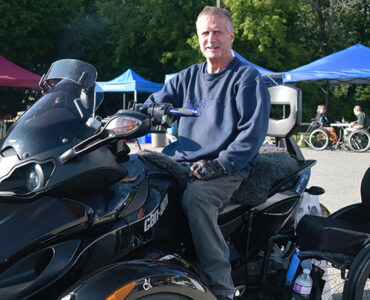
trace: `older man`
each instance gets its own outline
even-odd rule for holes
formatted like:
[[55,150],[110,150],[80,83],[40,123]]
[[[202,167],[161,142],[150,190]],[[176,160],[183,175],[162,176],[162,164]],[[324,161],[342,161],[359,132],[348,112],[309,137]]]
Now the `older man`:
[[356,105],[353,110],[354,115],[357,117],[357,120],[350,123],[349,128],[346,128],[345,131],[345,138],[353,131],[359,129],[366,129],[370,127],[370,117],[368,116],[363,112],[362,111],[360,106],[358,105]]
[[234,287],[231,275],[231,266],[229,260],[229,250],[217,223],[218,215],[222,208],[230,199],[234,192],[248,175],[250,168],[258,160],[258,151],[263,142],[267,130],[270,106],[269,94],[258,71],[232,56],[231,52],[234,36],[232,20],[227,10],[208,6],[201,11],[196,21],[197,33],[201,51],[207,61],[192,66],[182,71],[165,85],[161,91],[150,96],[145,104],[162,103],[170,103],[177,107],[193,107],[200,111],[199,118],[184,118],[179,121],[179,140],[168,146],[162,151],[176,160],[190,165],[190,180],[184,192],[182,206],[188,220],[192,235],[195,249],[209,286],[218,299],[234,299]]

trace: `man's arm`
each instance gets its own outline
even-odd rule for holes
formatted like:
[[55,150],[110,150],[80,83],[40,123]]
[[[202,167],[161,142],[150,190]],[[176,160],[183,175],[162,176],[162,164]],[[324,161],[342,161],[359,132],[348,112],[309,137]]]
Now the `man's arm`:
[[353,128],[356,129],[360,129],[364,128],[365,118],[365,114],[361,113],[358,117],[358,119],[354,125]]
[[181,107],[182,105],[179,100],[180,96],[179,98],[176,87],[177,83],[177,77],[168,81],[164,86],[161,91],[151,94],[148,98],[144,103],[144,107],[151,104],[170,103],[175,107]]
[[241,170],[249,164],[255,157],[264,141],[267,132],[270,110],[270,96],[268,91],[263,82],[261,76],[256,79],[245,84],[240,87],[236,96],[236,105],[240,118],[237,127],[239,133],[234,141],[228,146],[226,150],[220,152],[218,159],[219,163],[230,173]]

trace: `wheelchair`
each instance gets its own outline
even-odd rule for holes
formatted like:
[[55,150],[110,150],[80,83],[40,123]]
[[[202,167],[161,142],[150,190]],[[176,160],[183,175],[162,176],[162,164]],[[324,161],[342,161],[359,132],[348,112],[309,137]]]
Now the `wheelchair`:
[[343,208],[334,213],[329,218],[309,215],[304,216],[298,224],[296,229],[297,241],[300,251],[296,254],[299,261],[310,260],[312,265],[311,275],[314,283],[311,293],[310,299],[342,299],[347,300],[370,299],[370,166],[363,176],[361,184],[361,203],[357,203]]
[[314,129],[310,132],[309,139],[309,144],[312,149],[317,150],[323,150],[327,148],[329,146],[333,146],[335,147],[339,145],[339,141],[341,140],[342,133],[343,132],[339,131],[339,138],[336,133],[332,132],[331,132],[324,127],[318,127]]
[[370,137],[369,130],[370,132],[370,127],[366,129],[359,129],[352,132],[350,134],[348,138],[348,145],[351,150],[357,152],[364,152],[370,149]]

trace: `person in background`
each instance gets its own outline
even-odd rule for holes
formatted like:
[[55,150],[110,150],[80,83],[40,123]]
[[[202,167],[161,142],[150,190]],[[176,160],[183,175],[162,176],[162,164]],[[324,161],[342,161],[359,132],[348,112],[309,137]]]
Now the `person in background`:
[[360,106],[358,105],[356,105],[353,110],[353,112],[357,118],[357,120],[350,123],[349,128],[346,128],[345,131],[345,135],[347,136],[353,131],[359,129],[365,129],[367,130],[370,126],[370,117],[368,116],[363,112],[362,111]]
[[328,114],[327,113],[326,106],[322,104],[317,106],[317,113],[315,119],[315,120],[320,127],[322,127],[329,132],[332,143],[333,144],[335,144],[338,140],[336,132],[334,128],[329,124],[334,123],[335,123],[335,120]]
[[143,105],[170,103],[175,107],[191,107],[199,110],[200,116],[196,118],[180,118],[178,130],[178,140],[164,148],[163,152],[177,161],[190,166],[190,180],[184,192],[181,204],[189,223],[196,252],[209,287],[218,300],[234,299],[234,285],[232,280],[228,246],[217,223],[219,213],[249,173],[250,168],[255,164],[259,156],[258,152],[266,135],[270,109],[270,98],[269,93],[258,71],[232,56],[231,52],[234,36],[232,20],[228,10],[207,6],[200,13],[196,22],[197,33],[201,51],[207,61],[192,66],[182,71],[174,78],[167,82],[161,91],[151,95]]

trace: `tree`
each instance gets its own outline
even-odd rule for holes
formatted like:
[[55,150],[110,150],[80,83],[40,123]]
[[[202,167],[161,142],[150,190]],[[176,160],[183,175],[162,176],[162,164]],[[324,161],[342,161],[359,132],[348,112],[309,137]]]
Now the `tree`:
[[50,58],[56,50],[59,35],[66,23],[79,13],[82,2],[82,0],[56,0],[52,1],[42,0],[32,1],[14,0],[12,1],[0,0],[0,12],[1,16],[0,23],[0,54],[22,66],[34,71],[38,71],[37,65],[50,64]]
[[299,15],[298,0],[277,1],[265,0],[225,0],[224,4],[230,11],[234,22],[235,36],[235,40],[234,47],[239,53],[255,63],[272,70],[281,71],[288,70],[300,62],[302,58],[310,55],[310,49],[305,45],[301,45],[297,39],[301,32],[302,28],[298,26]]
[[[164,74],[176,72],[185,67],[195,62],[193,58],[197,56],[197,51],[192,48],[188,41],[195,31],[195,20],[198,13],[204,5],[212,1],[198,1],[194,0],[188,1],[136,0],[127,0],[123,2],[116,0],[96,1],[98,16],[105,29],[106,36],[105,47],[110,54],[110,67],[117,73],[128,68],[134,68],[139,73],[143,74],[150,80],[163,81]],[[107,66],[103,67],[106,71]]]

